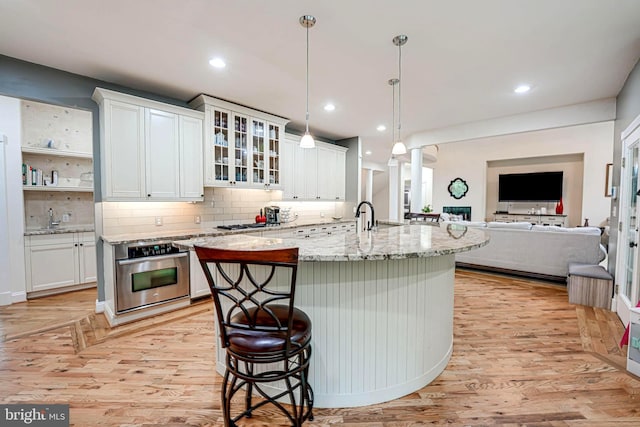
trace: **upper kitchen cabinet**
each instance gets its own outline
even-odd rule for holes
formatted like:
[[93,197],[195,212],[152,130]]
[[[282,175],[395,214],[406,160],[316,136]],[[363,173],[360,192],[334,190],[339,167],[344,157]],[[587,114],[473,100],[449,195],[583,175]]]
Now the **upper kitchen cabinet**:
[[205,95],[200,95],[189,104],[205,113],[205,186],[212,186],[273,189],[280,189],[282,177],[280,156],[281,148],[281,140],[287,120],[280,117],[245,107]]
[[285,167],[282,174],[283,200],[308,200],[341,201],[345,199],[345,188],[346,148],[334,145],[316,141],[316,149],[299,148],[299,136],[289,135],[283,140],[281,160]]
[[145,99],[96,87],[92,98],[100,105],[102,188],[103,199],[107,201],[203,201],[202,145],[203,141],[203,114],[197,111]]

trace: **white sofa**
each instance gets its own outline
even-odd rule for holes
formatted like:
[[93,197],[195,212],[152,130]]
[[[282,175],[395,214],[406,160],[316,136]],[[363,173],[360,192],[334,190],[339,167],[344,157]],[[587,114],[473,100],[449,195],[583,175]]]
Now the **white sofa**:
[[600,241],[601,230],[596,227],[585,227],[567,228],[533,225],[529,223],[471,222],[460,221],[454,223],[485,229],[490,235],[490,241],[486,246],[466,252],[456,254],[456,263],[461,266],[488,269],[564,281],[567,276],[569,262],[575,262],[598,265],[607,255]]

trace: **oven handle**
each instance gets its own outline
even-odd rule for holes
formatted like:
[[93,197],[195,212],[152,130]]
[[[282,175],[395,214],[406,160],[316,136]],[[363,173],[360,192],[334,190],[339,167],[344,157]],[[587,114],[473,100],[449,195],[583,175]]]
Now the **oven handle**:
[[126,265],[138,263],[151,260],[161,260],[177,258],[186,257],[190,254],[187,250],[184,252],[180,252],[172,254],[153,256],[128,259],[117,260],[117,265]]

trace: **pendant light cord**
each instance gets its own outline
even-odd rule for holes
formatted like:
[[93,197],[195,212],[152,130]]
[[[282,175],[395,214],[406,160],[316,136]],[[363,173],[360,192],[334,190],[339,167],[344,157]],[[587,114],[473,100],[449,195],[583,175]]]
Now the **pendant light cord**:
[[401,90],[402,80],[401,73],[402,55],[401,51],[402,49],[402,45],[400,42],[399,47],[399,58],[398,89],[398,141],[402,141],[401,136]]
[[306,29],[306,133],[309,133],[309,27],[307,24]]
[[395,88],[396,84],[392,82],[392,87],[393,93],[392,91],[393,96],[392,101],[392,144],[395,143],[395,115],[396,111],[395,106],[396,91]]

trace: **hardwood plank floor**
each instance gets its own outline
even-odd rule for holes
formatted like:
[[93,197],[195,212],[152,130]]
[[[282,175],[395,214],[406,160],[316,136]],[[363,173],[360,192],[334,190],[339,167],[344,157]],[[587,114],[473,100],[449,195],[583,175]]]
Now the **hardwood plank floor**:
[[[640,380],[624,371],[625,357],[617,346],[623,329],[615,314],[605,310],[568,304],[566,288],[523,279],[459,270],[456,275],[454,354],[447,368],[432,384],[404,398],[368,407],[336,409],[315,409],[315,421],[304,424],[311,426],[378,426],[393,427],[438,424],[462,426],[640,426]],[[102,316],[94,314],[95,289],[0,308],[0,403],[70,403],[71,424],[78,426],[222,426],[219,399],[221,378],[214,372],[214,332],[212,307],[208,301],[162,316],[110,329]],[[257,412],[245,426],[271,426],[286,425],[281,417],[271,409]]]

